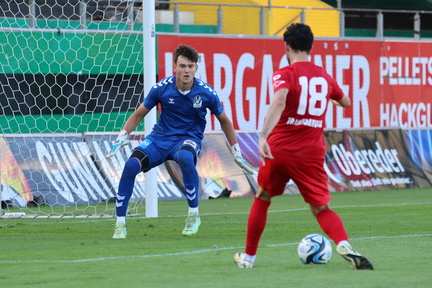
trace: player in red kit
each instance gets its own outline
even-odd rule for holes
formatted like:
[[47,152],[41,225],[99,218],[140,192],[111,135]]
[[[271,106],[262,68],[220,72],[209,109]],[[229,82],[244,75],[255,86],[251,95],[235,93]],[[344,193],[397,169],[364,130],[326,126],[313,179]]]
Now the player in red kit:
[[352,265],[353,269],[364,269],[373,270],[372,264],[363,256],[354,250],[348,241],[348,236],[342,220],[329,206],[330,195],[327,183],[327,177],[324,167],[324,160],[326,148],[323,136],[323,129],[326,112],[329,101],[338,106],[347,107],[351,105],[350,100],[343,92],[334,79],[322,68],[310,62],[308,58],[313,42],[313,34],[309,26],[299,23],[294,23],[288,27],[284,34],[285,50],[289,65],[276,71],[273,76],[273,85],[275,93],[264,122],[258,144],[261,163],[258,178],[259,187],[251,207],[247,225],[246,246],[244,253],[235,253],[234,262],[241,268],[252,268],[254,264],[259,242],[266,225],[268,210],[273,197],[283,194],[287,182],[291,179],[295,182],[305,202],[309,204],[312,213],[322,229],[337,245],[337,252]]

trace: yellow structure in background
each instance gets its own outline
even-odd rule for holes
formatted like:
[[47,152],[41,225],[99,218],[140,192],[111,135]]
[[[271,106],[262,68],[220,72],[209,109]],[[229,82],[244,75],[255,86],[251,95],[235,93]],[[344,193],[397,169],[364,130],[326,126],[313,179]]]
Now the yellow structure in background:
[[[329,5],[319,0],[271,0],[271,6],[283,6],[286,8],[264,8],[265,18],[264,35],[282,35],[288,25],[294,22],[301,22],[301,12],[304,11],[305,23],[311,26],[315,36],[326,37],[340,37],[339,24],[340,20],[338,11]],[[178,4],[179,10],[194,12],[194,24],[201,25],[217,25],[217,10],[220,6],[223,10],[223,34],[235,34],[256,35],[260,35],[260,13],[261,7],[248,7],[212,5],[198,5]],[[230,4],[237,5],[241,4],[246,5],[255,5],[268,6],[269,0],[189,0],[186,2],[197,3]],[[312,7],[317,8],[325,8],[330,10],[309,9]],[[304,7],[304,9],[295,9],[290,7]],[[174,4],[170,4],[170,9],[174,9]]]

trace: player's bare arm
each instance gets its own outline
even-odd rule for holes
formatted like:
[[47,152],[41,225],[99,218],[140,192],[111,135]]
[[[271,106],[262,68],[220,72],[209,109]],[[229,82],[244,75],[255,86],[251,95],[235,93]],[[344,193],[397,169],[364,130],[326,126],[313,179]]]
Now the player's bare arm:
[[278,122],[285,107],[286,103],[286,98],[288,94],[288,89],[282,88],[275,93],[271,104],[266,115],[261,133],[260,134],[258,142],[259,154],[263,165],[265,165],[265,159],[273,159],[273,157],[269,146],[267,142],[267,139],[271,132]]
[[150,110],[145,107],[144,104],[140,104],[137,109],[133,112],[127,120],[125,124],[123,129],[127,131],[128,134],[135,130],[135,129],[142,120],[148,113]]
[[229,144],[231,146],[237,143],[237,140],[234,128],[231,121],[230,120],[227,116],[225,112],[223,112],[219,115],[215,115],[219,122],[220,122],[221,128],[225,135]]
[[342,107],[347,107],[351,106],[351,102],[349,97],[345,95],[344,96],[341,100],[337,101],[338,100],[331,99],[331,101],[334,105]]

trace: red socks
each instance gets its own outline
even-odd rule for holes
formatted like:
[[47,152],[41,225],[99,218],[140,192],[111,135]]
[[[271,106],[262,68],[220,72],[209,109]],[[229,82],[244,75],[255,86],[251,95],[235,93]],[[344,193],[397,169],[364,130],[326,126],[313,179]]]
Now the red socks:
[[254,198],[254,201],[251,207],[250,212],[248,219],[246,241],[246,246],[245,253],[252,256],[256,255],[260,239],[261,236],[265,228],[267,219],[267,215],[268,209],[271,203],[271,202],[266,201],[258,198]]
[[[245,254],[252,256],[256,255],[259,244],[259,242],[266,225],[268,209],[271,204],[272,203],[255,197],[251,207],[247,225],[246,244]],[[337,213],[329,209],[326,209],[317,214],[317,220],[324,233],[337,244],[341,241],[349,239],[342,220]]]
[[348,240],[348,236],[346,231],[344,227],[342,219],[338,215],[338,214],[333,211],[329,209],[327,209],[320,212],[317,216],[317,220],[324,233],[328,235],[336,244],[343,240]]

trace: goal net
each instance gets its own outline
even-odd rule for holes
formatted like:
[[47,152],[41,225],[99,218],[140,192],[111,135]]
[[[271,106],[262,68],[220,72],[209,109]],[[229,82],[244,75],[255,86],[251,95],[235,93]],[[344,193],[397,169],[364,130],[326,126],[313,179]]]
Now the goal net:
[[[143,76],[143,25],[137,16],[142,8],[134,1],[31,0],[11,1],[0,0],[0,9],[0,109],[1,211],[0,216],[27,216],[66,217],[113,216],[115,209],[113,201],[123,165],[131,151],[131,146],[107,161],[104,157],[129,114],[135,109],[142,99],[144,91]],[[129,213],[140,214],[144,212],[144,192],[140,185],[136,185],[131,202]],[[132,137],[137,143],[143,135],[136,135]],[[139,175],[137,182],[144,182],[144,175]],[[136,131],[143,131],[145,127],[141,124]]]

